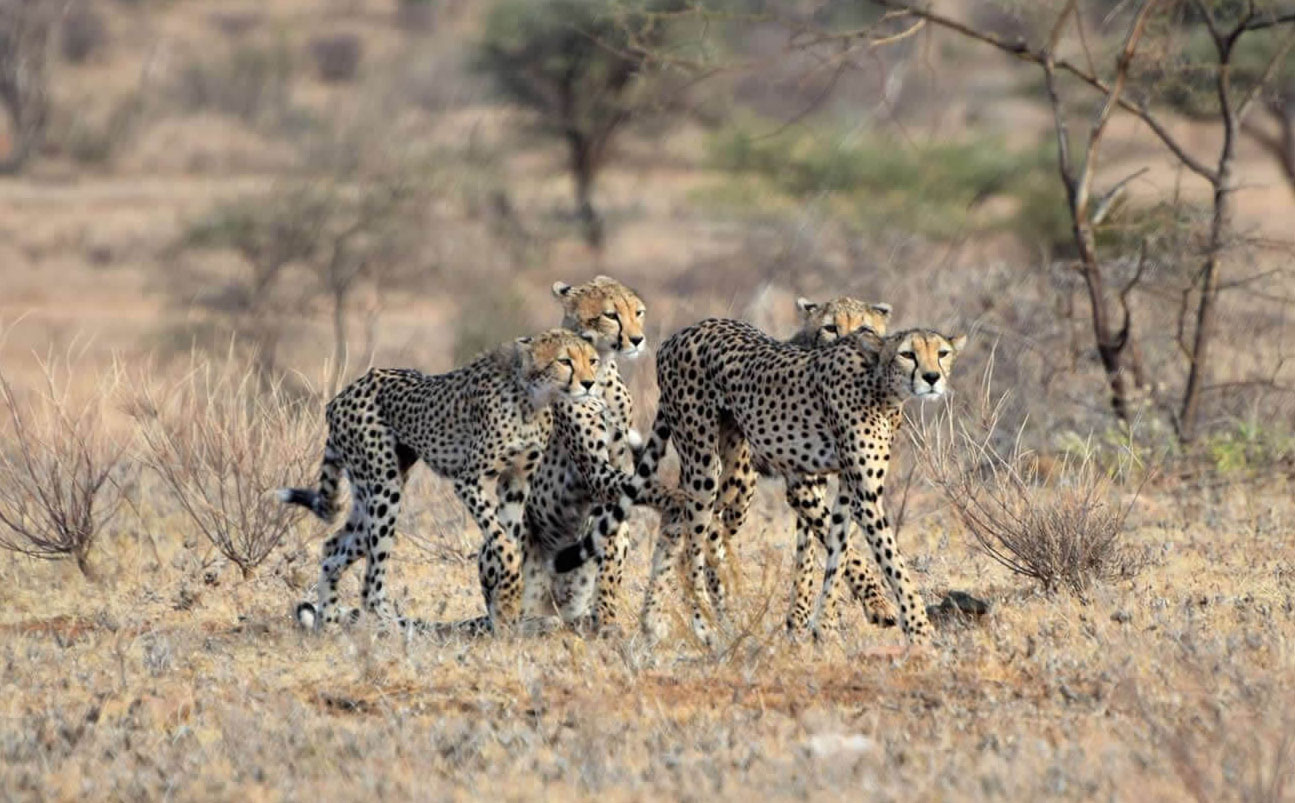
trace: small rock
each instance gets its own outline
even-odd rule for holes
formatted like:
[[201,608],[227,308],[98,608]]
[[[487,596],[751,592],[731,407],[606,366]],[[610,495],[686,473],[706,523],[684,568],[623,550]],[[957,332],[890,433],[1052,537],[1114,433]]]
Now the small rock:
[[956,621],[967,622],[981,617],[989,612],[989,603],[960,591],[951,591],[944,596],[940,604],[927,607],[927,614],[932,621],[944,624]]
[[1111,614],[1110,620],[1121,624],[1125,624],[1131,621],[1131,614],[1126,611],[1118,610]]
[[964,615],[977,616],[983,616],[989,612],[989,603],[974,597],[964,592],[958,591],[950,591],[941,602],[941,607],[952,607]]

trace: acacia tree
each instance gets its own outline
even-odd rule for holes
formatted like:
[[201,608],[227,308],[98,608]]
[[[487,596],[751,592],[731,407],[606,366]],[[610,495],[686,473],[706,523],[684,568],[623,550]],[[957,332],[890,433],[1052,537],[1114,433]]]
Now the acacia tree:
[[48,78],[47,65],[51,33],[62,6],[51,0],[0,0],[0,101],[10,121],[11,146],[8,154],[0,159],[0,174],[14,173],[22,169],[28,159],[39,147],[43,139],[49,117]]
[[593,203],[594,181],[607,159],[614,139],[630,120],[658,107],[652,102],[642,80],[654,50],[662,45],[668,32],[661,15],[682,4],[676,0],[645,0],[627,3],[608,0],[502,0],[493,7],[478,46],[477,63],[512,100],[538,113],[540,130],[565,141],[577,210],[588,244],[600,249],[604,239],[603,222]]
[[[274,374],[276,348],[282,333],[284,316],[302,302],[321,296],[329,303],[333,332],[333,352],[328,391],[335,392],[348,356],[347,318],[355,290],[366,282],[379,284],[393,275],[414,244],[422,202],[413,179],[398,177],[371,177],[359,185],[331,178],[278,188],[265,195],[220,204],[187,230],[175,249],[227,249],[239,254],[242,271],[212,275],[200,265],[182,265],[173,277],[172,294],[223,321],[237,335],[254,347],[258,368],[264,376]],[[304,274],[308,281],[290,281]]]

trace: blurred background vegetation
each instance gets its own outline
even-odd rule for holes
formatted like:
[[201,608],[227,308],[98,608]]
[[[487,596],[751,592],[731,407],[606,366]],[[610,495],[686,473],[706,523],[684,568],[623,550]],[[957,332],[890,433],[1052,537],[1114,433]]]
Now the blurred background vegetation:
[[[858,295],[895,304],[897,324],[973,329],[972,371],[997,347],[996,383],[1015,392],[1010,417],[1039,448],[1064,451],[1065,433],[1145,431],[1164,454],[1232,454],[1258,437],[1266,446],[1240,452],[1288,460],[1291,372],[1285,361],[1295,212],[1295,67],[1290,9],[1280,3],[947,1],[922,18],[899,4],[826,0],[341,0],[214,4],[179,0],[5,0],[0,18],[0,148],[4,286],[0,315],[10,326],[1,354],[20,388],[30,356],[81,341],[90,362],[118,354],[184,359],[194,349],[251,353],[267,380],[322,393],[373,361],[443,370],[498,341],[558,320],[543,288],[606,271],[641,289],[656,340],[705,314],[745,315],[779,335],[793,325],[795,296]],[[1089,153],[1096,120],[1118,78],[1119,98]],[[1065,122],[1070,164],[1059,163],[1057,120]],[[1218,179],[1229,124],[1234,128],[1225,179]],[[1220,71],[1230,78],[1229,115],[1218,92]],[[1234,32],[1224,71],[1219,46]],[[1215,226],[1221,186],[1225,222]],[[634,380],[650,393],[650,370]],[[1050,82],[1042,55],[1058,65]]]

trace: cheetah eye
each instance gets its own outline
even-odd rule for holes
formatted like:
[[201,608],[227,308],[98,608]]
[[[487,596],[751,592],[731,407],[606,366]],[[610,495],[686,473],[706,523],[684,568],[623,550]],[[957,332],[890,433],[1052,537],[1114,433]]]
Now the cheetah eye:
[[558,362],[564,366],[571,367],[573,363],[571,359],[566,357],[562,357],[564,358],[559,358]]
[[613,311],[603,312],[603,316],[609,319],[614,320],[618,320],[619,316],[617,312]]
[[908,360],[916,362],[916,356],[914,352],[910,350],[906,351],[900,352],[900,356]]
[[638,309],[636,312],[636,317],[642,318],[645,314],[646,310],[644,309]]
[[837,325],[833,324],[823,326],[823,331],[829,333],[833,334],[837,333],[838,329]]
[[951,352],[947,349],[941,349],[938,353],[938,358],[942,359],[948,356]]
[[590,362],[591,367],[596,367],[598,366],[600,361],[596,358],[592,358],[591,357]]

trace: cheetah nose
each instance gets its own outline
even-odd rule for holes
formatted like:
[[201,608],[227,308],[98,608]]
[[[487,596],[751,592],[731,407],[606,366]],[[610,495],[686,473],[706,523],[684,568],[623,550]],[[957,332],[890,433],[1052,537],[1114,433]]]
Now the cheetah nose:
[[642,334],[637,336],[631,336],[629,339],[631,344],[636,347],[641,345],[644,342],[645,338]]
[[581,385],[587,390],[591,390],[595,384],[595,380],[589,379],[591,380],[582,380]]
[[921,377],[929,384],[933,386],[937,383],[940,378],[940,374],[937,372],[924,372]]

